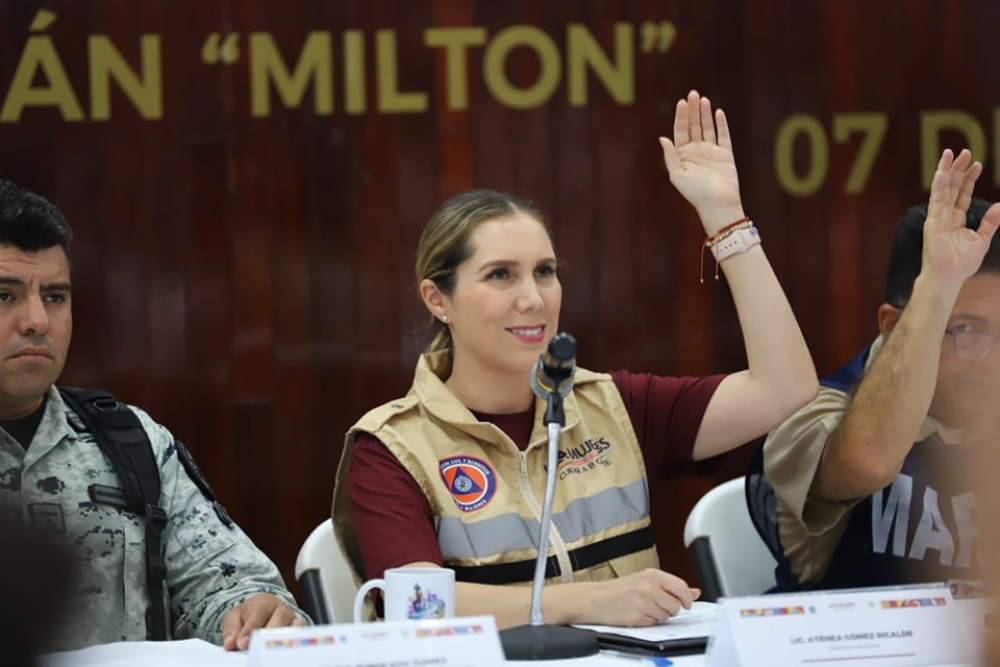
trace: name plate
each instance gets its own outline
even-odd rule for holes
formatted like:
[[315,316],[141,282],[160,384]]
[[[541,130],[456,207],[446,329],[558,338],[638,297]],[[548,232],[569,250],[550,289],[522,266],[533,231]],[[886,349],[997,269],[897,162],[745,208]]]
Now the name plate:
[[962,626],[967,616],[958,610],[949,589],[943,586],[921,586],[730,598],[720,600],[720,613],[705,663],[710,667],[736,667],[855,664],[899,666],[968,663],[974,654]]
[[493,616],[482,616],[423,621],[404,621],[265,629],[254,632],[249,646],[248,667],[431,667],[501,667],[504,662],[504,656]]

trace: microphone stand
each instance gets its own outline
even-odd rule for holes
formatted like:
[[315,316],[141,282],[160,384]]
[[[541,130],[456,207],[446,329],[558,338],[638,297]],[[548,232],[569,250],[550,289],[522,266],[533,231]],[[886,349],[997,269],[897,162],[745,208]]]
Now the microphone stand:
[[548,437],[548,469],[540,532],[538,553],[533,581],[529,623],[499,632],[506,660],[552,660],[586,656],[598,653],[599,647],[595,635],[591,632],[567,626],[545,625],[542,610],[542,591],[545,575],[556,474],[558,447],[562,429],[565,424],[565,413],[563,407],[563,393],[558,391],[547,391],[547,407],[543,422],[547,427]]

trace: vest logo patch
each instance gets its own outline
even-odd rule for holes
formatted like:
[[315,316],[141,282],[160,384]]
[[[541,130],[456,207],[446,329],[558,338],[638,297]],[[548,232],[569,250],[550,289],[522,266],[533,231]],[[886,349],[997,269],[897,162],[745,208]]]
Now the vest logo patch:
[[455,502],[457,507],[464,512],[473,512],[486,506],[492,499],[497,487],[496,473],[488,463],[480,459],[463,456],[458,456],[440,460],[439,467],[442,480]]
[[572,475],[594,470],[599,466],[606,467],[611,466],[611,457],[612,445],[604,436],[597,439],[590,439],[567,449],[560,449],[557,456],[557,468],[560,480]]

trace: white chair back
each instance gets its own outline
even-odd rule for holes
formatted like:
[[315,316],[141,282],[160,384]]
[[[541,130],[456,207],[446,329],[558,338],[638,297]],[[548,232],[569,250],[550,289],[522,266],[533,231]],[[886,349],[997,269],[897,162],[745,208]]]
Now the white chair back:
[[694,560],[699,582],[703,590],[703,600],[714,601],[717,597],[759,594],[774,586],[776,561],[756,531],[747,509],[744,478],[740,477],[717,486],[704,495],[696,504],[689,515],[684,528],[684,541]]
[[[316,622],[349,623],[353,621],[353,602],[357,590],[350,567],[342,554],[336,539],[331,518],[327,519],[314,529],[304,542],[298,554],[295,567],[295,575],[300,584],[303,608]],[[318,574],[319,586],[315,582]]]

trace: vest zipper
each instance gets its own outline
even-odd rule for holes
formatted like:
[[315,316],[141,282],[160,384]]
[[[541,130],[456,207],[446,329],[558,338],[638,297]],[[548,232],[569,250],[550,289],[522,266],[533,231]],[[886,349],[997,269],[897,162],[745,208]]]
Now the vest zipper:
[[[574,579],[574,572],[565,541],[562,537],[553,516],[553,520],[550,524],[549,543],[554,552],[561,571],[560,579],[561,583],[572,583]],[[534,447],[530,444],[526,451],[520,452],[521,476],[521,486],[530,507],[534,513],[537,521],[541,523],[542,508],[535,496],[529,480],[527,464],[527,453]],[[541,441],[543,445],[548,443],[545,441]],[[556,485],[558,489],[558,479]]]
[[[522,452],[504,432],[494,425],[495,429],[500,435],[519,455],[520,483],[522,494],[535,519],[541,525],[542,508],[537,499],[531,486],[528,470],[527,457],[528,452],[538,446],[547,446],[547,438],[531,444]],[[571,561],[569,557],[565,541],[562,537],[555,522],[550,523],[549,544],[555,553],[561,572],[560,579],[561,583],[571,583],[575,580]],[[577,419],[563,428],[564,434],[568,429],[577,425],[581,420]]]

